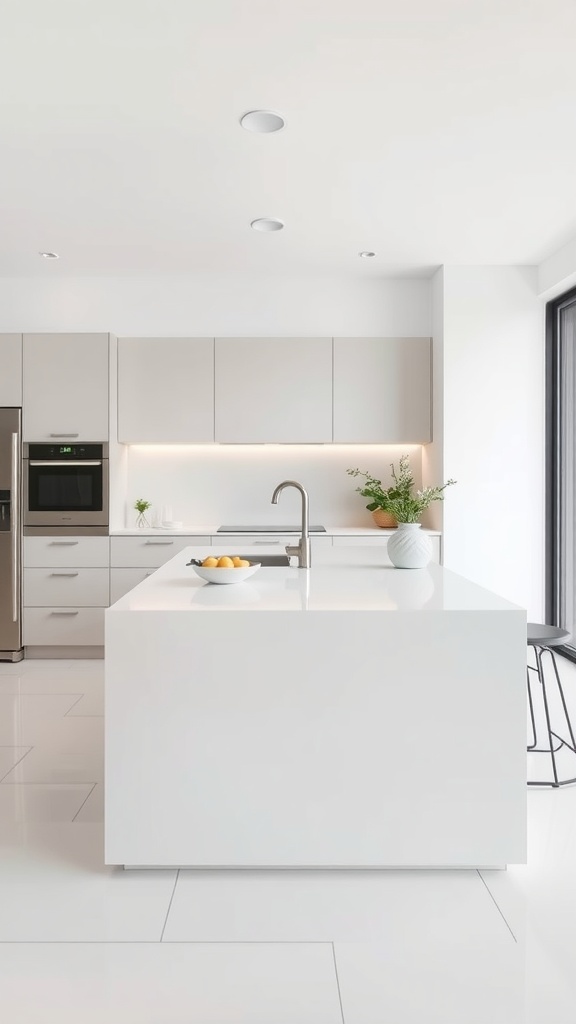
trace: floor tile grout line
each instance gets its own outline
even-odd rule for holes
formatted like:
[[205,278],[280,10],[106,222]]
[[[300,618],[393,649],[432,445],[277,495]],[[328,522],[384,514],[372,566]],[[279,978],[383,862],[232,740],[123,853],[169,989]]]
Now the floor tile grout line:
[[342,1024],[345,1024],[345,1020],[343,1008],[342,998],[339,979],[336,956],[335,947],[333,940],[330,944],[332,948],[333,960],[338,994],[341,1016],[342,1020]]
[[180,873],[180,869],[177,869],[176,877],[173,888],[169,903],[168,909],[166,915],[160,938],[160,942],[162,942],[164,934],[167,924],[178,881]]
[[[81,693],[78,697],[76,701],[68,708],[63,717],[67,717],[69,714],[78,703],[84,698],[85,694]],[[70,696],[74,696],[72,693]],[[76,717],[80,717],[82,716],[78,716]]]
[[34,746],[29,746],[28,750],[22,755],[0,779],[0,785],[7,777],[34,748]]
[[0,945],[13,945],[17,944],[30,945],[41,945],[50,944],[65,945],[94,944],[117,945],[124,944],[133,945],[138,944],[161,945],[235,945],[302,945],[309,946],[313,945],[326,946],[332,944],[324,940],[239,940],[235,939],[225,940],[169,940],[162,942],[157,939],[143,940],[133,939],[117,940],[101,939],[54,939],[50,940],[20,939],[6,939],[0,941]]
[[94,783],[85,798],[80,807],[72,819],[73,823],[87,801],[94,791],[97,784],[98,783]]
[[515,943],[519,943],[507,919],[501,909],[487,883],[479,869],[477,869],[477,873],[479,876],[490,897],[497,909],[501,917],[509,931]]

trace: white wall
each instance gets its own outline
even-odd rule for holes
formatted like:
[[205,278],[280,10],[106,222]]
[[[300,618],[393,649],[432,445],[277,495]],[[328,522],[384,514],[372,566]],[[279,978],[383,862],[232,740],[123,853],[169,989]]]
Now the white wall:
[[[431,312],[433,345],[432,350],[432,408],[433,412],[432,433],[432,442],[422,448],[422,477],[424,486],[436,486],[444,483],[443,415],[444,393],[444,268],[440,267],[431,280]],[[443,501],[437,501],[432,504],[422,517],[422,522],[426,527],[443,530]]]
[[117,335],[172,336],[256,335],[302,336],[430,336],[430,283],[428,279],[328,278],[321,277],[285,278],[265,278],[261,276],[207,277],[129,277],[67,278],[47,261],[42,278],[0,278],[0,332],[111,331]]
[[576,238],[553,253],[538,266],[538,293],[548,301],[576,286]]
[[132,507],[136,498],[142,497],[153,502],[152,517],[160,515],[162,505],[170,505],[173,518],[198,527],[215,527],[225,524],[269,525],[299,523],[301,515],[300,496],[293,490],[284,491],[276,507],[270,503],[275,485],[286,479],[296,479],[306,487],[310,497],[310,522],[326,526],[374,526],[371,514],[365,509],[366,501],[354,489],[363,482],[346,475],[347,467],[370,471],[387,485],[391,482],[389,462],[397,462],[404,452],[410,453],[416,484],[421,480],[420,446],[300,445],[181,445],[176,446],[129,446],[127,498],[124,520],[114,523],[115,528],[134,527],[136,514]]
[[444,476],[456,478],[458,485],[448,490],[444,507],[444,565],[528,609],[530,620],[543,621],[544,580],[544,306],[538,297],[536,267],[449,267],[444,268],[443,308],[444,394],[443,446]]

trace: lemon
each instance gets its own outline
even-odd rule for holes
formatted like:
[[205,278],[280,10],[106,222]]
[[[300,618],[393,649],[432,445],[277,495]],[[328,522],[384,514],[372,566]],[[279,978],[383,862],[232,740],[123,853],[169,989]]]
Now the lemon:
[[236,567],[242,567],[242,568],[250,566],[250,562],[248,560],[240,559],[235,564]]
[[217,567],[219,561],[215,557],[211,556],[205,558],[202,563],[202,567],[206,567],[211,568]]
[[217,567],[233,568],[234,566],[233,560],[228,556],[221,556],[218,560]]
[[233,562],[234,567],[238,567],[242,565],[242,561],[239,556],[233,556],[232,560]]

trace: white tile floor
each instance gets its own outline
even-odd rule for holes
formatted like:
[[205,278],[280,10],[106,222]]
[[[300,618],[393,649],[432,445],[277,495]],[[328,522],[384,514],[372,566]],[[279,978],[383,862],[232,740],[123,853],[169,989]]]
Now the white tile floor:
[[[7,1024],[73,1024],[341,1024],[572,1024],[576,1019],[576,788],[529,790],[529,864],[500,872],[259,872],[125,871],[103,867],[103,662],[27,661],[16,666],[0,663],[0,1013]],[[576,667],[561,661],[562,672],[576,712]]]

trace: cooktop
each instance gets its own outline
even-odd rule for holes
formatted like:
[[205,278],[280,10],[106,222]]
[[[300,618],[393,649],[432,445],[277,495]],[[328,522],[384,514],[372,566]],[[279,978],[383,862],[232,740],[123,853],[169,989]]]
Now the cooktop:
[[[225,525],[218,527],[217,532],[220,533],[292,533],[301,534],[301,525],[267,525]],[[326,532],[325,526],[311,525],[308,532]]]

